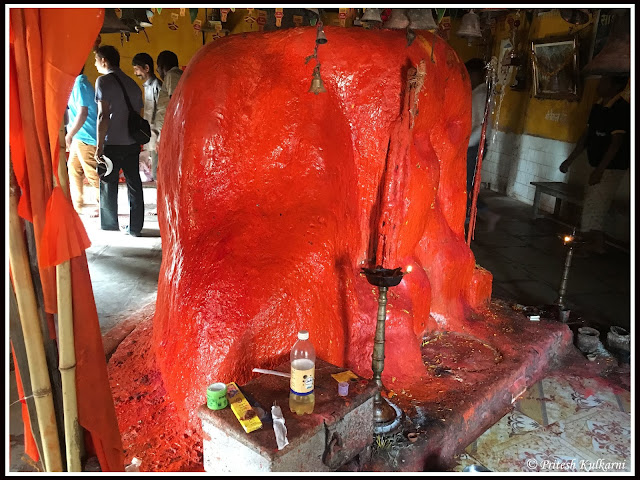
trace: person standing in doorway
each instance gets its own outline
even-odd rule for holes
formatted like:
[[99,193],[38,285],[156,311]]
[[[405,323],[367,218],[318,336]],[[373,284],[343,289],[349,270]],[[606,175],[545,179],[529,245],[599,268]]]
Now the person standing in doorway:
[[155,75],[154,70],[154,62],[151,56],[146,53],[138,53],[132,58],[133,72],[138,78],[143,81],[144,95],[144,118],[149,122],[151,129],[151,138],[148,144],[143,147],[150,157],[151,163],[151,175],[153,180],[156,181],[157,160],[157,153],[156,148],[159,131],[155,126],[158,104],[158,98],[162,83]]
[[[68,171],[72,201],[77,212],[81,214],[81,209],[84,205],[84,177],[95,190],[95,198],[99,202],[99,179],[95,154],[97,141],[96,136],[97,108],[94,89],[84,72],[84,67],[76,78],[68,102],[68,126],[65,138],[66,148],[69,152]],[[98,217],[98,209],[91,213],[91,217]]]
[[629,80],[627,76],[606,75],[602,77],[597,88],[598,101],[593,105],[589,115],[587,127],[571,153],[559,168],[561,172],[566,173],[575,160],[586,147],[588,160],[592,170],[586,186],[581,219],[580,230],[590,250],[599,253],[604,253],[604,221],[621,181],[630,165],[630,100],[627,88]]
[[144,206],[142,184],[139,169],[139,160],[140,146],[129,133],[128,128],[129,109],[125,98],[126,94],[132,107],[137,112],[141,112],[143,108],[142,93],[135,81],[119,68],[120,58],[118,50],[109,44],[97,48],[95,52],[95,64],[98,71],[102,76],[98,77],[95,84],[95,99],[98,106],[96,161],[100,161],[102,155],[108,157],[113,164],[113,170],[102,178],[100,184],[100,222],[102,230],[118,230],[118,195],[119,173],[121,168],[127,184],[130,209],[130,222],[122,231],[133,236],[140,236],[144,220]]

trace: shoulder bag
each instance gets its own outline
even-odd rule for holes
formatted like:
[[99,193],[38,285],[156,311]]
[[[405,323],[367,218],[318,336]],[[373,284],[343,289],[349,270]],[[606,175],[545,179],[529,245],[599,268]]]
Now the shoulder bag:
[[135,140],[135,141],[141,145],[145,145],[150,141],[151,135],[151,130],[149,122],[133,109],[123,84],[116,74],[112,74],[122,89],[129,111],[128,120],[128,129],[129,133]]

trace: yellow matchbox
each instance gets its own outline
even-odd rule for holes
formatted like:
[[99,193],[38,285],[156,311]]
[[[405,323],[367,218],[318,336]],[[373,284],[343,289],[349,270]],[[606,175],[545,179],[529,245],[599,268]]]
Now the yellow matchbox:
[[262,423],[255,410],[251,406],[237,385],[233,382],[227,384],[227,397],[231,408],[236,417],[239,421],[246,433],[249,433],[262,428]]

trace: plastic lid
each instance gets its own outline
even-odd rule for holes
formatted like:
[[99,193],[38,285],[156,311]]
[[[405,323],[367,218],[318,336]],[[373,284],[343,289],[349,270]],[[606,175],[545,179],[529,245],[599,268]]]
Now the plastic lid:
[[308,340],[309,338],[309,332],[305,330],[302,330],[298,332],[298,339],[301,340]]

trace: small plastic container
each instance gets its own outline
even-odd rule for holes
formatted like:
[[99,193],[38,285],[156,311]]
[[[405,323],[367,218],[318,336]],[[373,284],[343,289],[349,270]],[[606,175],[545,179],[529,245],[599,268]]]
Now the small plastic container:
[[338,385],[338,395],[343,397],[348,395],[349,387],[349,383],[347,382],[339,382]]

